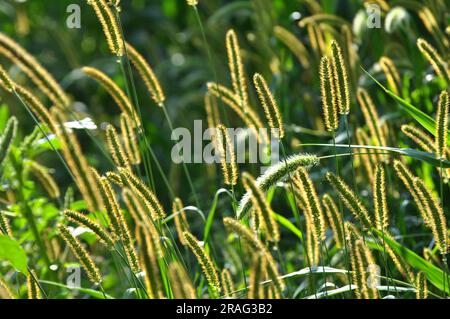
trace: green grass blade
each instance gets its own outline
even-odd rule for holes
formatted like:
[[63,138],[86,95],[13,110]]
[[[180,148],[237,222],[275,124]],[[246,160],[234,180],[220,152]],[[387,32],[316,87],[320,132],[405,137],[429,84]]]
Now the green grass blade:
[[[356,145],[336,144],[335,146],[339,148],[343,148],[362,149],[368,149],[381,150],[396,153],[403,156],[407,156],[427,163],[437,167],[450,168],[450,161],[446,160],[438,160],[434,154],[429,153],[413,149],[406,148],[384,147],[380,146],[360,145]],[[334,144],[314,143],[310,143],[306,144],[302,144],[302,146],[315,146],[330,147],[334,147]]]
[[[401,108],[411,116],[422,126],[434,136],[436,131],[436,123],[433,118],[426,114],[418,108],[413,105],[402,98],[398,96],[391,91],[385,87],[378,81],[367,71],[363,68],[361,69],[380,87],[390,96],[400,104]],[[447,145],[450,146],[450,130],[447,134],[448,136],[447,141]]]
[[[392,249],[398,254],[403,257],[408,264],[412,267],[420,271],[423,271],[427,277],[430,283],[440,290],[450,294],[450,288],[447,286],[444,287],[442,277],[443,279],[443,271],[415,253],[387,236],[384,235],[381,231],[374,229],[371,230],[381,239]],[[381,251],[383,248],[375,243],[371,242],[367,242],[371,247]]]

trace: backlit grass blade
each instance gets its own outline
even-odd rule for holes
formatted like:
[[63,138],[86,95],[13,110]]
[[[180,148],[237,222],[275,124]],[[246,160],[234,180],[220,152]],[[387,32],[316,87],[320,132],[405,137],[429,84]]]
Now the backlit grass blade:
[[[378,81],[367,71],[361,67],[364,72],[380,87],[390,96],[400,104],[401,108],[417,121],[421,125],[434,136],[436,132],[436,123],[433,118],[428,115],[415,106],[408,102],[391,91],[385,87]],[[448,132],[447,145],[450,146],[450,132]]]

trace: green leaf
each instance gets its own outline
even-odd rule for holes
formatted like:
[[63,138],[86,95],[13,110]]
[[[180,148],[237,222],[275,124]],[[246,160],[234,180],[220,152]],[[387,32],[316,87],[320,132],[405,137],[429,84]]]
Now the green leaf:
[[[371,230],[378,235],[386,244],[398,254],[405,259],[406,262],[412,267],[420,271],[423,271],[427,277],[430,283],[431,283],[437,288],[450,294],[450,289],[448,286],[444,286],[443,282],[444,274],[442,270],[427,261],[423,258],[418,255],[414,252],[403,246],[391,238],[384,235],[381,231],[374,229]],[[380,250],[383,250],[383,247],[374,243],[369,242],[369,245],[373,248]]]
[[[401,108],[411,116],[421,125],[435,137],[436,131],[436,123],[434,119],[425,113],[415,106],[395,94],[391,91],[385,87],[378,81],[367,71],[363,68],[362,68],[365,73],[379,86],[390,96],[395,100],[400,103]],[[448,136],[447,141],[447,145],[450,146],[450,130],[447,134]]]
[[99,291],[87,288],[77,287],[73,287],[73,288],[63,284],[55,282],[43,280],[39,280],[40,283],[54,286],[64,288],[70,290],[75,290],[80,292],[91,296],[97,299],[113,299],[115,298],[107,294],[105,294]]
[[9,236],[4,235],[0,235],[0,260],[7,261],[11,263],[11,264],[16,270],[26,274],[28,273],[27,266],[27,257],[25,252],[16,240],[11,239]]
[[280,224],[289,230],[294,234],[302,241],[303,241],[303,236],[301,231],[291,222],[286,218],[283,216],[276,213],[274,213],[275,218]]

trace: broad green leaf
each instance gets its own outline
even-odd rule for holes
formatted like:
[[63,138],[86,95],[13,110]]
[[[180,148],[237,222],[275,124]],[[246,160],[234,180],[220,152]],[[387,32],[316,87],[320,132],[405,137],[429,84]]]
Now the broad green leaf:
[[[371,230],[378,235],[386,244],[398,254],[402,256],[409,265],[417,270],[424,272],[428,279],[434,286],[442,291],[445,289],[445,293],[450,293],[450,288],[444,285],[443,281],[444,275],[442,270],[427,261],[423,258],[418,255],[414,252],[403,246],[391,238],[387,236],[385,236],[382,232],[375,229]],[[369,242],[370,246],[376,249],[383,250],[383,247],[374,243]]]
[[25,252],[16,240],[12,239],[5,235],[0,235],[0,260],[10,262],[11,264],[16,270],[26,274],[28,273],[27,266],[27,257]]
[[[425,113],[415,106],[395,94],[391,91],[385,87],[378,81],[367,71],[363,68],[362,68],[365,73],[379,86],[390,96],[395,100],[400,103],[401,108],[411,116],[421,125],[435,137],[436,131],[436,123],[434,119]],[[447,141],[447,145],[450,146],[450,130],[447,134],[448,136]]]

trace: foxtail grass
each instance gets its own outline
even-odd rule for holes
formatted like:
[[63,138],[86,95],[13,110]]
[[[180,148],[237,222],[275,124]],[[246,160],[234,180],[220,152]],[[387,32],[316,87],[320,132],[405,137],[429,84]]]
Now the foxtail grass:
[[87,274],[90,281],[95,284],[100,284],[102,281],[102,277],[99,270],[92,259],[87,251],[82,245],[78,239],[72,235],[71,231],[64,225],[59,225],[58,228],[59,233],[65,242],[70,248],[72,252],[85,270]]
[[402,89],[402,84],[399,72],[394,63],[390,58],[386,56],[382,56],[379,61],[380,66],[386,78],[388,85],[391,89],[396,95],[399,95]]
[[236,185],[238,176],[237,166],[236,159],[234,151],[234,145],[230,138],[227,128],[221,124],[217,126],[216,133],[217,141],[218,143],[221,162],[222,171],[224,179],[224,183],[227,185]]
[[78,212],[73,211],[69,210],[65,210],[63,213],[66,218],[70,221],[78,225],[79,226],[84,227],[90,230],[96,236],[98,240],[111,249],[114,247],[115,241],[111,235],[99,224],[93,220],[86,216]]
[[[287,159],[274,165],[269,168],[261,175],[256,179],[256,184],[262,192],[266,192],[271,186],[273,186],[291,173],[293,174],[298,168],[303,167],[310,167],[318,164],[319,159],[314,155],[300,154],[289,156]],[[244,196],[242,197],[237,210],[237,215],[238,219],[242,219],[252,206],[251,203],[250,192],[246,192]]]
[[134,126],[132,121],[126,113],[122,113],[120,117],[120,121],[121,133],[125,148],[127,156],[129,159],[131,164],[137,165],[141,163],[141,156],[138,143],[138,138],[135,131],[133,126]]
[[58,185],[50,173],[48,168],[43,166],[36,162],[32,161],[29,166],[31,173],[36,177],[40,184],[51,198],[60,198],[60,190]]
[[169,266],[169,275],[173,284],[172,286],[174,298],[179,299],[196,299],[196,295],[194,287],[185,270],[180,263],[176,262],[172,262]]
[[441,78],[448,83],[450,83],[450,72],[447,64],[443,58],[432,45],[422,38],[417,39],[417,46],[423,55],[433,68],[436,74]]
[[20,68],[31,80],[49,99],[53,104],[62,109],[64,109],[70,104],[70,99],[54,78],[32,55],[16,42],[4,34],[0,32],[0,55],[2,55]]
[[336,92],[334,86],[334,80],[330,63],[328,57],[324,56],[320,62],[320,72],[319,72],[321,88],[321,93],[322,107],[324,118],[325,127],[327,131],[332,132],[337,130],[339,125],[338,118],[338,109]]
[[329,171],[326,175],[326,178],[333,187],[337,192],[347,207],[361,223],[365,229],[370,229],[373,225],[372,219],[368,210],[364,205],[358,195],[346,184],[342,178],[338,177]]
[[289,48],[299,61],[304,69],[308,69],[310,66],[310,57],[308,52],[306,48],[301,41],[299,41],[295,35],[283,27],[276,25],[273,30],[275,36],[285,45]]
[[130,160],[129,159],[119,140],[119,136],[116,129],[110,123],[106,129],[106,134],[108,147],[113,159],[116,166],[125,168],[131,170]]
[[253,81],[261,104],[264,110],[266,118],[269,124],[269,127],[274,131],[272,132],[277,132],[277,138],[282,139],[285,134],[283,120],[277,103],[273,95],[270,90],[268,85],[266,81],[262,75],[256,72],[253,77]]
[[201,267],[203,273],[210,289],[213,297],[217,298],[221,290],[221,287],[218,273],[216,268],[211,258],[207,253],[205,249],[200,244],[197,238],[195,238],[192,234],[188,232],[184,232],[183,234],[188,247],[192,251]]
[[8,154],[12,144],[16,136],[16,135],[18,124],[17,118],[13,116],[8,121],[5,128],[0,137],[0,166],[2,165],[6,158]]
[[275,220],[274,215],[269,203],[267,201],[264,194],[256,184],[255,180],[248,172],[244,172],[242,176],[245,189],[249,192],[251,192],[251,198],[256,215],[259,222],[260,227],[265,231],[266,236],[269,241],[278,242],[280,239],[280,234],[278,225]]
[[239,43],[236,33],[233,29],[227,30],[226,39],[226,48],[228,59],[228,63],[231,79],[231,81],[234,93],[239,97],[239,106],[243,109],[244,113],[247,113],[248,107],[248,103],[247,82],[242,61]]
[[105,0],[88,0],[87,3],[92,6],[99,21],[102,27],[109,48],[112,53],[120,58],[124,53],[124,47],[122,38],[118,23],[115,16],[113,12]]
[[129,59],[138,72],[153,100],[158,106],[162,106],[166,98],[163,91],[158,79],[154,73],[153,69],[151,67],[141,54],[131,45],[128,43],[126,43],[126,51]]
[[222,287],[222,295],[226,298],[235,298],[235,287],[232,276],[229,270],[230,269],[224,268],[220,274]]
[[28,299],[42,299],[42,296],[39,285],[37,283],[37,276],[35,271],[31,270],[29,274],[27,276],[27,293]]

